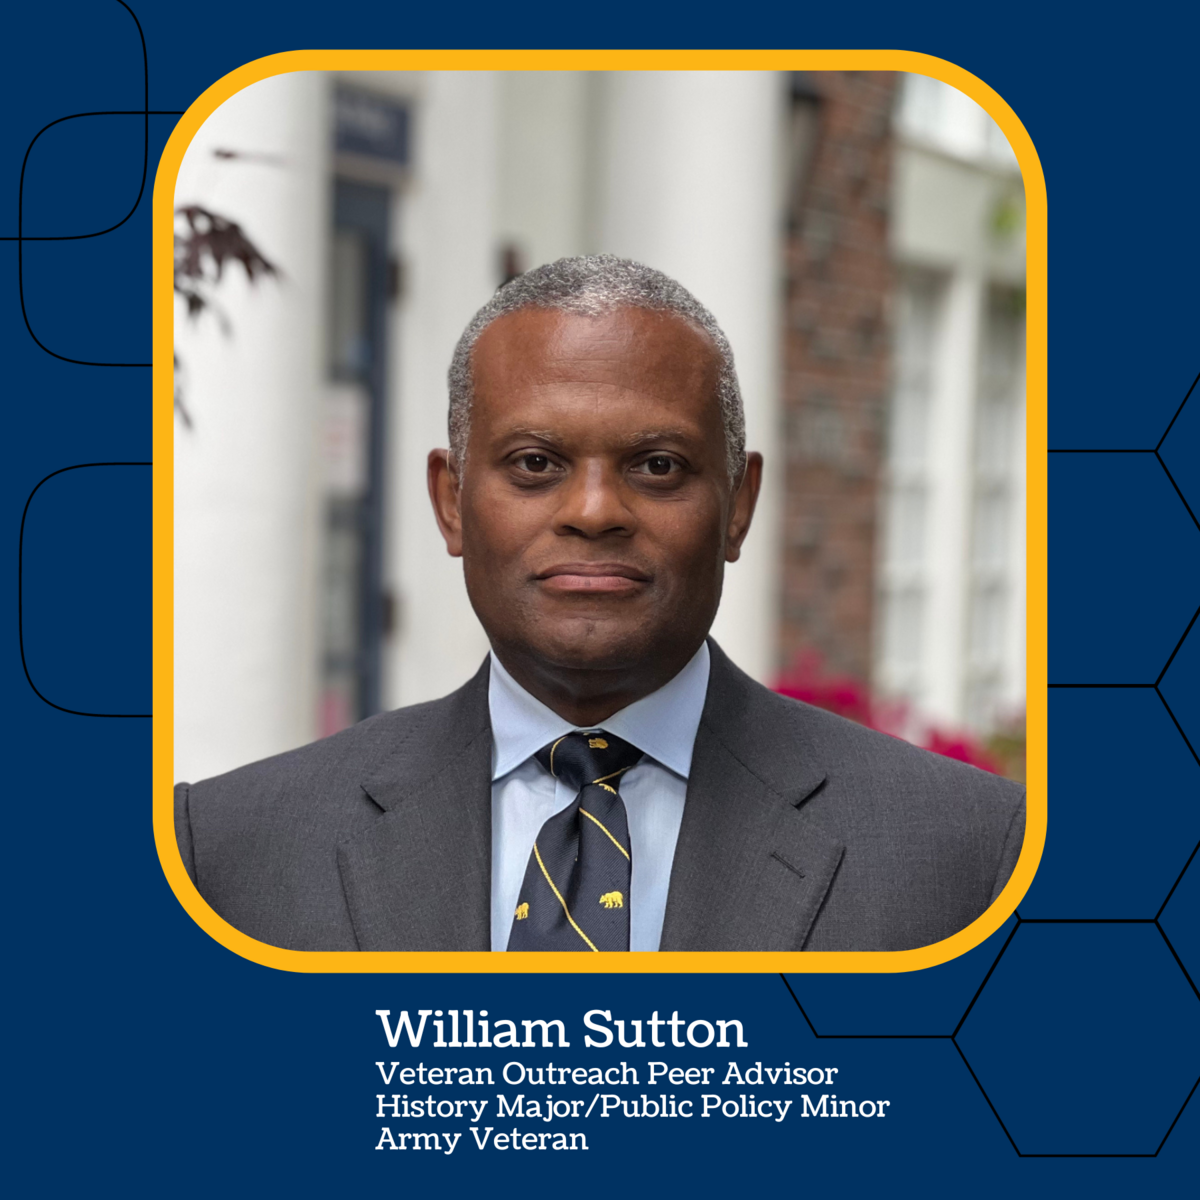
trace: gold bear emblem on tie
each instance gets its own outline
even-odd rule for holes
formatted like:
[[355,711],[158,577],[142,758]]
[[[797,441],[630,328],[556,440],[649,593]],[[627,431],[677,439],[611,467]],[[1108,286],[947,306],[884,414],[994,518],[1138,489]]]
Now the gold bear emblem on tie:
[[612,891],[602,895],[599,902],[607,909],[619,908],[623,908],[623,894],[619,891]]
[[515,920],[524,920],[528,918],[529,912],[529,905],[527,902],[523,902],[515,909]]
[[606,739],[598,737],[596,738],[590,738],[588,741],[589,748],[594,749],[607,749],[609,744]]

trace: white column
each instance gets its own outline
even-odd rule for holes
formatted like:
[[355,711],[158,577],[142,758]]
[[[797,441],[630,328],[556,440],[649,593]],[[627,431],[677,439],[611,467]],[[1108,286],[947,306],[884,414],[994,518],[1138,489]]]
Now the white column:
[[588,103],[591,79],[583,72],[507,72],[498,74],[499,132],[497,233],[500,241],[514,243],[522,254],[521,265],[526,270],[560,258],[585,252],[585,216],[587,208]]
[[448,445],[446,375],[455,343],[474,312],[486,302],[498,284],[495,241],[497,84],[494,74],[485,72],[435,72],[427,75],[415,108],[413,180],[398,203],[399,242],[406,275],[404,300],[396,307],[391,382],[388,494],[389,577],[398,601],[399,628],[387,653],[385,708],[411,704],[444,695],[467,680],[481,663],[489,645],[468,601],[459,560],[449,558],[435,523],[426,489],[426,459],[429,449]]
[[[225,337],[211,313],[194,323],[177,315],[176,346],[184,368],[184,395],[196,427],[189,431],[177,424],[175,442],[175,714],[177,779],[198,779],[309,741],[315,733],[317,561],[319,518],[314,432],[323,375],[327,183],[326,84],[320,73],[295,73],[264,80],[231,97],[201,128],[186,154],[176,188],[176,204],[197,203],[235,221],[283,274],[250,287],[237,263],[229,265],[217,295],[232,327]],[[241,151],[265,158],[217,159],[215,149]]]
[[[1009,609],[1006,624],[1002,702],[1009,714],[1024,709],[1026,699],[1026,655],[1027,633],[1026,608],[1027,586],[1026,554],[1027,486],[1026,453],[1026,374],[1023,364],[1017,379],[1016,413],[1013,421],[1012,472],[1013,503],[1009,528]],[[1022,364],[1024,360],[1024,339],[1022,339]]]
[[959,724],[963,714],[962,664],[965,656],[967,611],[970,593],[970,528],[973,494],[973,417],[978,376],[979,337],[985,282],[976,270],[962,267],[953,274],[946,289],[944,318],[936,352],[934,395],[931,409],[928,458],[932,464],[927,557],[930,585],[924,636],[927,685],[923,715],[936,722]]
[[779,444],[778,368],[780,327],[778,293],[781,268],[776,174],[784,92],[778,74],[753,72],[623,72],[599,80],[601,141],[591,239],[593,250],[620,254],[659,268],[685,285],[712,311],[733,345],[746,410],[749,448],[763,451],[767,461],[764,493],[740,562],[727,568],[724,598],[713,632],[724,649],[748,672],[766,681],[775,671],[779,557],[778,534],[783,465],[775,453]]

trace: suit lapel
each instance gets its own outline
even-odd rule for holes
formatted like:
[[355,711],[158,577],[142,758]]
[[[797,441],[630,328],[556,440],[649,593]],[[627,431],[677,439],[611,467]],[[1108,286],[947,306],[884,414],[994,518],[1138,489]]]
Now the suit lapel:
[[338,866],[356,936],[361,950],[486,950],[490,948],[491,806],[491,734],[487,703],[487,664],[455,697],[447,712],[403,745],[361,781],[363,791],[382,813],[371,829],[338,847]]
[[818,764],[794,745],[794,732],[781,730],[758,694],[762,690],[731,664],[711,642],[712,662],[709,691],[695,746],[684,813],[675,855],[661,945],[661,950],[801,950],[841,861],[844,846],[803,809],[804,801],[822,786],[826,777]]

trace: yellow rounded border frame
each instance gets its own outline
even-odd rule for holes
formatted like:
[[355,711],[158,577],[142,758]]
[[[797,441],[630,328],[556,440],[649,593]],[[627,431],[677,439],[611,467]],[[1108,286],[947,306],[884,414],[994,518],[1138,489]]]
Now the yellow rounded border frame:
[[[950,62],[916,52],[879,50],[765,51],[599,51],[316,50],[284,52],[248,63],[215,82],[183,113],[160,158],[153,194],[153,816],[156,846],[163,871],[180,904],[203,930],[229,950],[261,965],[295,972],[483,972],[700,973],[904,972],[942,964],[978,946],[1010,917],[1031,884],[1044,847],[1047,815],[1047,206],[1043,170],[1029,134],[1007,103],[984,82]],[[1015,151],[1024,182],[1027,226],[1027,832],[1016,869],[1000,896],[979,918],[950,938],[919,949],[891,952],[676,952],[605,954],[453,952],[314,952],[283,949],[253,939],[224,921],[199,894],[186,872],[175,840],[173,813],[173,352],[175,311],[172,280],[175,183],[183,156],[202,123],[226,100],[245,87],[272,76],[298,71],[413,70],[726,70],[866,70],[898,71],[932,76],[966,93],[993,117]]]

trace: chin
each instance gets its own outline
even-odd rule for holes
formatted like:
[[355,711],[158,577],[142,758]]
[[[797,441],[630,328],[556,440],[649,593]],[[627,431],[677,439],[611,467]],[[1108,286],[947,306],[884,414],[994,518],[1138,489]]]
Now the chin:
[[569,618],[541,623],[529,643],[534,656],[560,668],[583,670],[626,670],[636,666],[663,641],[644,625],[582,618]]

